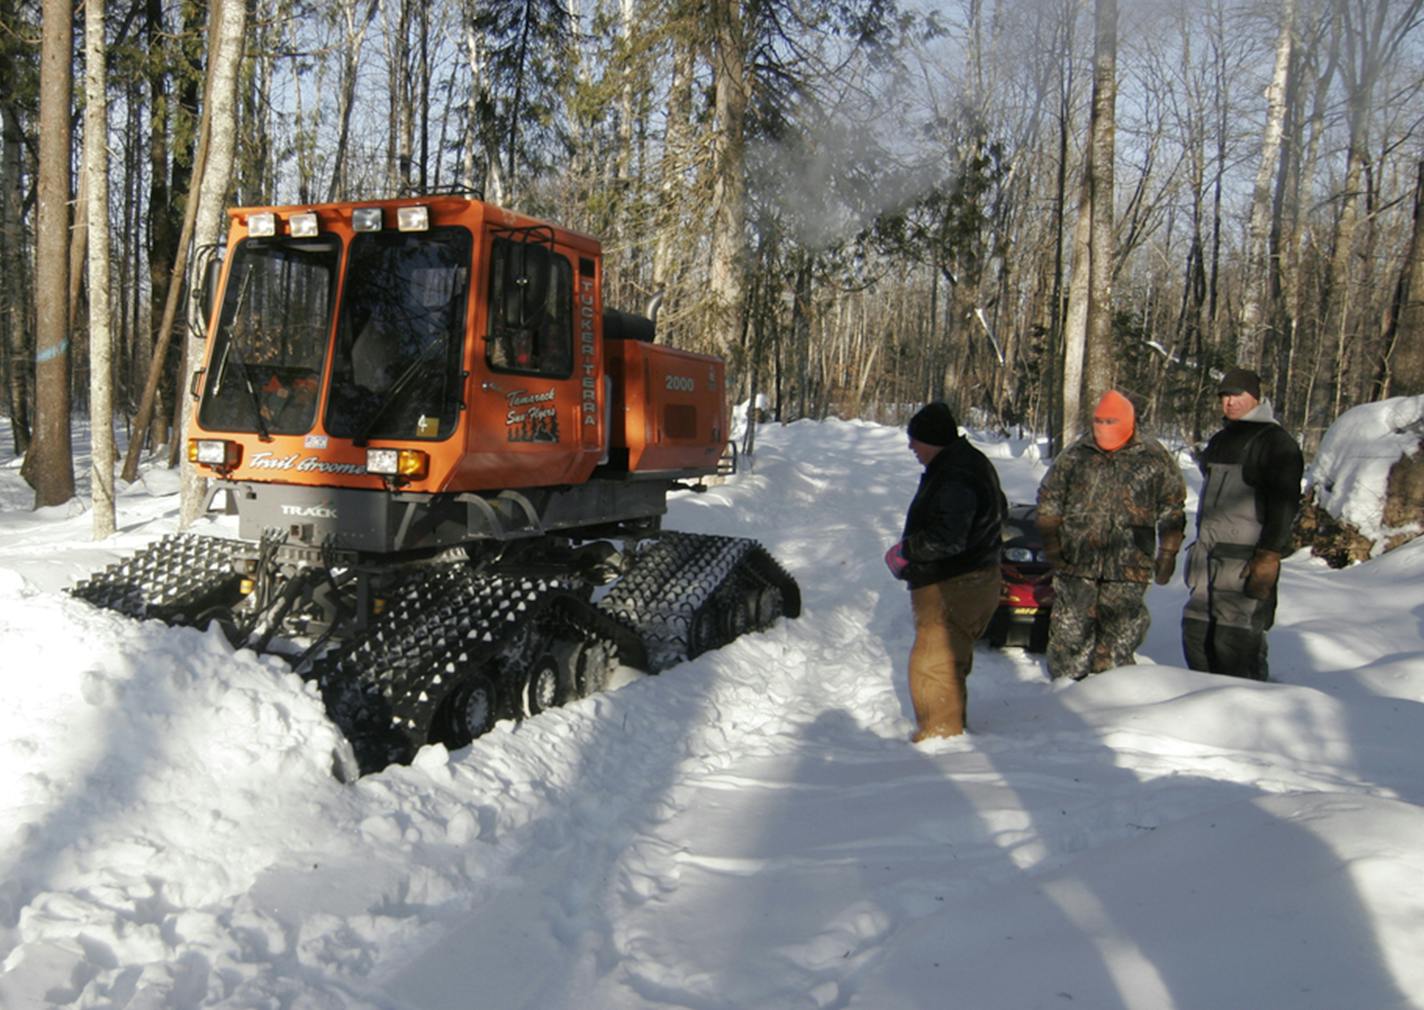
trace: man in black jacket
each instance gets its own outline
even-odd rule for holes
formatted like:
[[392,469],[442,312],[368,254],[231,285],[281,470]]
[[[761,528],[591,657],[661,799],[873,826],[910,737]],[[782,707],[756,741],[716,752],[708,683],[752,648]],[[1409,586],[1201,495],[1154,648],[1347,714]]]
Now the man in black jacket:
[[1269,401],[1262,402],[1258,374],[1235,367],[1226,373],[1217,389],[1226,425],[1212,437],[1198,460],[1205,479],[1198,504],[1197,541],[1188,549],[1186,575],[1190,596],[1183,613],[1183,646],[1188,665],[1193,669],[1261,680],[1268,679],[1266,631],[1273,625],[1281,557],[1290,550],[1293,522],[1299,505],[1303,458],[1297,442],[1276,423]]
[[1007,508],[993,464],[961,435],[948,405],[937,401],[920,409],[908,423],[909,446],[925,469],[907,515],[902,538],[885,556],[892,572],[910,587],[916,634],[909,661],[909,687],[918,725],[914,741],[959,735],[965,731],[968,676],[972,666],[974,641],[982,634],[997,607],[1001,593],[1000,554],[1003,521]]

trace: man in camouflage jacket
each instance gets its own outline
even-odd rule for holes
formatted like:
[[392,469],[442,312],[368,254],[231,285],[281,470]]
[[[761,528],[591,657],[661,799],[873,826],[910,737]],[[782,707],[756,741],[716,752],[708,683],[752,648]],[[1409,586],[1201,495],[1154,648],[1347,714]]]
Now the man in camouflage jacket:
[[1164,585],[1170,580],[1183,539],[1185,484],[1180,468],[1159,442],[1135,430],[1135,410],[1124,395],[1110,390],[1095,408],[1092,431],[1059,454],[1039,487],[1037,521],[1054,574],[1055,597],[1051,616],[1047,657],[1050,676],[1076,679],[1133,662],[1151,621],[1144,601],[1149,579]]

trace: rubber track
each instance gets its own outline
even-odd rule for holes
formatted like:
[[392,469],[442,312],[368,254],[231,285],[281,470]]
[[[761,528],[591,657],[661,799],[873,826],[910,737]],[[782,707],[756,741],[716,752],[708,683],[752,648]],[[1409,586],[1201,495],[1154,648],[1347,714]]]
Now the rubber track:
[[74,597],[135,619],[156,618],[172,624],[189,624],[212,605],[233,601],[241,576],[232,569],[235,549],[241,545],[223,538],[184,533],[171,535],[77,583],[69,592]]
[[363,773],[381,768],[392,761],[407,761],[426,740],[432,716],[451,689],[459,683],[451,666],[463,652],[470,668],[492,655],[511,637],[517,624],[550,585],[540,580],[481,577],[465,564],[433,566],[405,584],[388,604],[368,635],[322,657],[310,671],[321,687],[329,714],[351,741]]
[[636,630],[646,643],[650,670],[663,670],[690,656],[690,629],[701,609],[712,604],[717,593],[742,587],[776,585],[782,589],[784,615],[796,616],[801,608],[797,584],[755,540],[720,536],[667,532],[638,555],[634,565],[598,605]]
[[447,696],[471,673],[486,672],[503,698],[504,714],[513,714],[514,694],[542,636],[555,628],[566,637],[609,640],[624,663],[645,666],[641,644],[630,630],[590,607],[570,590],[566,580],[477,573],[466,565],[441,565],[410,581],[388,605],[368,636],[321,658],[310,672],[320,684],[329,714],[352,743],[362,774],[379,770],[396,761],[408,761],[429,738],[435,716]]

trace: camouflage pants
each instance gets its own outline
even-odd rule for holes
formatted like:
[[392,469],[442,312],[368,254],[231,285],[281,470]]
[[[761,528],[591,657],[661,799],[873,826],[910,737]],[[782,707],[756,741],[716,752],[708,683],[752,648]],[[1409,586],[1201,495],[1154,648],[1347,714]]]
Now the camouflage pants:
[[1145,604],[1146,583],[1098,580],[1056,574],[1053,581],[1055,594],[1051,613],[1047,660],[1051,678],[1068,677],[1078,680],[1095,673],[1134,662],[1136,649],[1145,638],[1151,618]]

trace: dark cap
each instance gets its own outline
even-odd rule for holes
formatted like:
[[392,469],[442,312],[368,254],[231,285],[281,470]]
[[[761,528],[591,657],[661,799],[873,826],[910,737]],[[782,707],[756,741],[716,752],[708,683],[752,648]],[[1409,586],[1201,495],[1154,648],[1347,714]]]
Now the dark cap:
[[1260,377],[1254,372],[1240,367],[1236,367],[1227,371],[1220,381],[1217,391],[1218,395],[1233,395],[1243,393],[1248,393],[1256,400],[1260,401]]
[[923,406],[911,419],[908,425],[909,437],[925,444],[937,446],[947,446],[959,435],[957,423],[950,409],[945,403],[936,401]]

